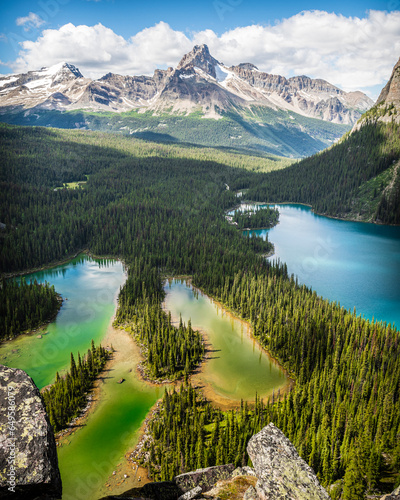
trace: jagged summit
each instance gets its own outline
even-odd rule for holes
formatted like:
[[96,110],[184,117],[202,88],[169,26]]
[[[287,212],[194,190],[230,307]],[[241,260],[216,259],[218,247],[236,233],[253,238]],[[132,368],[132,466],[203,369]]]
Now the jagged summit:
[[258,67],[251,63],[240,63],[238,66],[238,68],[250,70],[254,70],[258,71]]
[[205,44],[201,45],[195,45],[191,52],[185,54],[179,63],[177,67],[178,70],[186,69],[190,67],[193,68],[199,68],[212,77],[216,78],[216,66],[221,64],[210,54],[208,46]]
[[0,77],[0,114],[35,108],[66,110],[79,109],[119,112],[137,109],[154,113],[188,114],[200,111],[204,117],[219,119],[224,112],[247,113],[253,105],[267,110],[290,112],[339,124],[354,124],[364,111],[372,106],[372,101],[362,92],[347,93],[323,80],[300,76],[287,79],[283,76],[264,73],[250,62],[241,63],[236,66],[227,67],[212,56],[207,45],[195,45],[192,50],[184,55],[175,69],[155,70],[153,76],[131,76],[108,73],[96,80],[85,78],[77,67],[67,62],[61,62],[51,67],[18,75]]

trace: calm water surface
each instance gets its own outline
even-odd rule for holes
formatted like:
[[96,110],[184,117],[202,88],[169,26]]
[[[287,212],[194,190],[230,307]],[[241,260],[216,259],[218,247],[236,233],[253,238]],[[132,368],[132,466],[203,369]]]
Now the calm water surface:
[[201,377],[203,383],[211,387],[215,394],[223,398],[237,401],[244,400],[253,401],[257,392],[259,396],[265,397],[285,385],[288,381],[284,372],[249,335],[247,324],[235,318],[206,296],[198,292],[181,280],[172,280],[165,285],[165,308],[170,310],[173,318],[178,319],[180,314],[185,323],[191,320],[193,328],[203,330],[212,346],[211,358],[205,364],[205,369]]
[[93,259],[85,255],[81,255],[65,264],[57,267],[25,276],[26,281],[32,281],[36,279],[39,283],[49,282],[64,299],[63,304],[55,320],[45,330],[46,334],[40,339],[35,335],[23,335],[12,341],[0,345],[0,362],[8,366],[22,368],[32,377],[38,387],[41,388],[53,382],[57,371],[62,372],[69,368],[71,351],[76,357],[78,352],[85,354],[93,338],[97,345],[103,337],[106,331],[115,310],[118,293],[126,278],[121,262],[109,260]]
[[268,239],[275,245],[275,254],[272,259],[278,258],[287,264],[289,273],[294,273],[300,281],[310,287],[325,298],[338,302],[347,309],[354,309],[367,318],[393,323],[399,328],[400,324],[400,227],[378,225],[337,220],[315,215],[310,208],[299,205],[276,205],[280,213],[279,224],[272,229],[251,231],[264,237],[268,233]]
[[[26,276],[25,280],[48,281],[65,300],[55,321],[46,328],[47,334],[40,339],[35,335],[24,335],[0,347],[0,362],[9,366],[21,368],[28,372],[40,388],[52,382],[57,370],[61,373],[69,368],[70,352],[84,354],[90,346],[92,338],[97,345],[103,340],[115,310],[118,293],[126,278],[121,262],[111,260],[95,259],[82,255],[63,265]],[[162,390],[150,386],[138,380],[129,350],[132,343],[123,338],[129,335],[122,332],[122,345],[118,348],[124,352],[123,360],[105,375],[101,391],[101,400],[89,417],[86,425],[67,438],[64,445],[58,449],[59,466],[63,484],[63,500],[94,500],[106,495],[104,484],[126,452],[134,447],[140,426],[150,409],[162,394]],[[116,384],[120,378],[125,378],[124,384]]]

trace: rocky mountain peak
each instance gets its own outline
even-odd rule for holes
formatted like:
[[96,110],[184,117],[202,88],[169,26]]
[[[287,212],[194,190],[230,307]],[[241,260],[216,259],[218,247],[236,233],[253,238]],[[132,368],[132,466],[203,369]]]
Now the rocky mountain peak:
[[208,47],[205,43],[201,45],[195,45],[193,49],[189,53],[185,54],[179,63],[177,67],[178,70],[187,69],[190,67],[195,67],[199,68],[204,71],[208,74],[215,78],[216,78],[216,72],[215,67],[220,64],[210,53]]
[[390,104],[395,104],[397,108],[400,108],[400,57],[398,61],[394,67],[391,76],[388,82],[381,92],[376,103],[376,105],[383,103]]
[[53,81],[53,85],[57,85],[61,83],[79,78],[83,78],[83,76],[79,69],[73,65],[65,62],[59,64],[52,67],[48,69],[44,69],[44,72],[52,73],[54,69],[55,71],[52,79]]

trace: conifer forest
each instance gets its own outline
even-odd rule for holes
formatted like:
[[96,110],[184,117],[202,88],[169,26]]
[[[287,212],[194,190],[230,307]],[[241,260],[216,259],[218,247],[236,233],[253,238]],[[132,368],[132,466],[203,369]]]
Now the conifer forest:
[[[254,220],[245,213],[235,212],[233,225],[226,220],[226,213],[238,205],[236,190],[247,190],[247,199],[262,202],[292,201],[312,204],[322,214],[348,210],[350,197],[359,187],[358,178],[377,175],[384,165],[364,169],[355,161],[348,161],[346,172],[327,164],[310,179],[310,164],[323,157],[325,152],[279,171],[276,158],[250,155],[229,150],[174,144],[159,144],[113,134],[0,125],[1,241],[0,272],[21,272],[62,261],[84,250],[94,255],[123,259],[129,276],[119,295],[115,324],[129,328],[133,335],[145,348],[145,369],[148,379],[182,380],[182,386],[165,391],[162,407],[150,425],[149,460],[142,462],[153,479],[165,480],[185,471],[216,464],[247,465],[246,443],[251,436],[271,421],[285,433],[325,486],[343,480],[343,500],[361,499],[382,487],[382,480],[393,486],[400,483],[400,333],[392,325],[368,320],[321,297],[288,273],[285,263],[264,259],[273,246],[267,239],[246,236],[238,227],[268,227],[278,221],[275,210],[257,210]],[[254,402],[227,412],[217,409],[190,385],[190,374],[205,356],[202,335],[187,324],[172,325],[171,318],[162,310],[164,280],[171,276],[191,276],[192,284],[251,324],[255,338],[286,370],[295,381],[289,391],[263,401],[254,393]],[[60,377],[44,396],[54,430],[59,430],[78,414],[89,386],[107,361],[108,353],[93,343],[86,356],[72,357],[68,375]],[[56,292],[49,286],[3,283],[0,292],[1,322],[6,315],[8,323],[1,330],[6,338],[46,320],[57,308]],[[399,148],[398,130],[364,128],[363,134],[336,146],[337,157],[378,142],[385,133],[391,137],[382,161],[386,166]],[[380,196],[376,215],[385,222],[399,222],[395,201]],[[75,190],[67,184],[82,182]]]

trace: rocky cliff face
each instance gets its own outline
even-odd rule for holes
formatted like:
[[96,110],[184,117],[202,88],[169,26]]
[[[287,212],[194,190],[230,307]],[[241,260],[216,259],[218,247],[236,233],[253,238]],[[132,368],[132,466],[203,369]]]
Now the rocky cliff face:
[[55,440],[39,391],[29,376],[21,370],[0,365],[0,399],[3,403],[0,407],[0,497],[4,499],[45,500],[60,499],[62,491]]
[[361,117],[353,127],[352,132],[360,129],[365,124],[380,122],[387,123],[393,122],[400,124],[400,60],[399,58],[393,69],[390,79],[382,90],[374,106],[366,113]]
[[391,76],[388,82],[381,92],[376,103],[378,105],[382,103],[390,104],[394,104],[395,106],[400,107],[400,57],[398,61],[394,67]]
[[119,112],[133,109],[150,110],[155,113],[170,111],[184,114],[199,110],[206,116],[220,118],[221,111],[240,110],[255,105],[279,110],[284,109],[306,116],[343,124],[352,124],[374,103],[362,92],[347,93],[323,80],[300,76],[287,79],[281,76],[261,72],[252,63],[244,63],[228,68],[214,58],[206,45],[196,45],[191,52],[185,55],[175,69],[156,70],[153,76],[123,76],[109,73],[95,82],[85,78],[73,65],[65,63],[24,74],[0,78],[0,112],[9,112],[13,109],[76,109],[105,110]]
[[208,45],[196,45],[191,52],[183,56],[183,57],[177,67],[178,70],[189,68],[199,68],[207,74],[216,79],[216,68],[220,63],[216,59],[212,57],[207,46]]
[[242,64],[229,68],[238,76],[254,88],[259,89],[261,93],[261,100],[267,99],[277,106],[309,116],[337,123],[353,123],[367,110],[372,106],[373,101],[361,92],[353,92],[347,93],[322,79],[312,79],[306,76],[298,76],[287,79],[281,76],[264,73],[251,64]]

